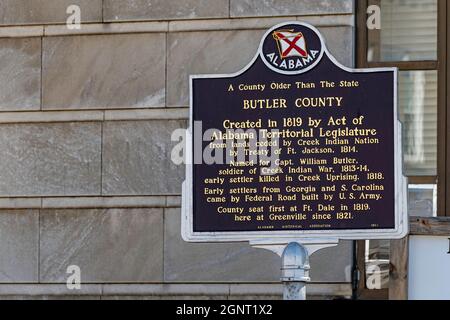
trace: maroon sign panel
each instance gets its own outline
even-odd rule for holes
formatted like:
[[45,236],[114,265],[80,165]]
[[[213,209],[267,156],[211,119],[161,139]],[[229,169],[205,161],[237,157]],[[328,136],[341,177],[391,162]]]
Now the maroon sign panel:
[[394,230],[398,228],[396,198],[399,173],[398,162],[396,92],[397,74],[395,68],[355,70],[340,66],[328,52],[322,37],[316,28],[303,23],[288,23],[271,28],[263,38],[257,55],[249,65],[238,73],[229,75],[204,75],[191,77],[191,143],[193,163],[188,172],[192,193],[190,234],[240,232],[251,233],[287,231]]

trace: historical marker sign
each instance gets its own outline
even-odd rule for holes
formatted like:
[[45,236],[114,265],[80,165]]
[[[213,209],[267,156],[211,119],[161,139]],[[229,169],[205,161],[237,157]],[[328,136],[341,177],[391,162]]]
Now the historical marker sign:
[[396,68],[352,69],[342,66],[330,54],[319,31],[311,25],[297,22],[290,22],[275,26],[265,33],[257,54],[247,67],[235,74],[190,76],[190,132],[187,172],[183,193],[182,226],[183,238],[188,241],[231,241],[279,237],[331,237],[343,239],[402,238],[407,232],[405,202],[406,185],[402,173],[400,126],[397,117],[397,72]]

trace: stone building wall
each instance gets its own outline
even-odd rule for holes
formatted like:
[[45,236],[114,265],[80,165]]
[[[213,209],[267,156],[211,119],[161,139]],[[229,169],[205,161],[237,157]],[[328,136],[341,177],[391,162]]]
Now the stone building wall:
[[[106,298],[168,298],[175,297],[208,298],[275,298],[280,296],[280,259],[270,252],[250,248],[247,243],[225,244],[185,244],[180,237],[180,218],[181,184],[184,178],[184,167],[173,164],[170,160],[172,130],[186,127],[188,112],[188,75],[203,73],[232,73],[245,66],[255,54],[261,37],[266,29],[277,23],[290,20],[299,20],[315,24],[324,35],[330,50],[344,65],[352,66],[354,58],[354,6],[351,0],[5,0],[0,1],[0,298],[20,297],[37,298],[57,297]],[[311,297],[350,296],[351,242],[343,242],[338,247],[321,251],[312,256],[312,282],[307,290]],[[66,8],[72,4],[80,5],[83,24],[80,30],[66,28]],[[68,265],[78,265],[81,269],[81,290],[66,289]]]

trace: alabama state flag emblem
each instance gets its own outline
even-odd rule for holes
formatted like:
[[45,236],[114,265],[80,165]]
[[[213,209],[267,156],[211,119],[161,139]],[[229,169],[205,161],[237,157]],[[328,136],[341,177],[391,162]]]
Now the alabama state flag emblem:
[[273,32],[273,36],[277,44],[280,56],[283,59],[289,57],[302,57],[307,59],[308,55],[305,38],[301,32],[293,32],[293,30],[278,30]]

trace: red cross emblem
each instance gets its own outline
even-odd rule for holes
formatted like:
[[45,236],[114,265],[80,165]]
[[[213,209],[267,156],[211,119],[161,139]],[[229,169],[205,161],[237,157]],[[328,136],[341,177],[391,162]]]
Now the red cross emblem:
[[277,43],[280,55],[283,59],[287,57],[296,56],[304,57],[304,58],[308,57],[306,46],[305,38],[301,32],[293,32],[293,30],[278,30],[273,33],[273,36]]

